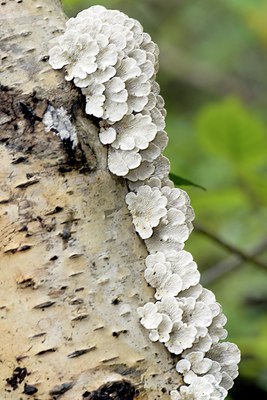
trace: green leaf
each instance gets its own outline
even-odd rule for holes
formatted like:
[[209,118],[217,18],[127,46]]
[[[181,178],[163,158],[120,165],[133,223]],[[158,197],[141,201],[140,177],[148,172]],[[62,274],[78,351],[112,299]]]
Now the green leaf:
[[266,129],[262,122],[257,117],[253,115],[249,109],[245,108],[237,98],[229,98],[216,104],[211,104],[202,108],[198,114],[196,122],[198,135],[200,142],[204,149],[215,155],[222,157],[226,159],[239,170],[249,169],[252,167],[257,167],[266,163],[267,153],[267,142],[265,133]]
[[201,189],[205,191],[206,191],[206,188],[189,180],[179,176],[172,173],[170,173],[169,176],[172,181],[173,181],[176,186],[193,186]]

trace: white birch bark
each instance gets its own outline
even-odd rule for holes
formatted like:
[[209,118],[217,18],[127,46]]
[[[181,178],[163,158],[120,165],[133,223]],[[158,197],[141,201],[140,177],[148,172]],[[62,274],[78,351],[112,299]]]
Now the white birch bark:
[[[114,178],[106,169],[107,156],[105,148],[99,143],[97,123],[84,114],[84,104],[76,88],[65,81],[62,73],[52,70],[47,61],[48,51],[64,26],[65,17],[57,0],[9,0],[0,4],[1,72],[0,130],[1,167],[0,172],[0,241],[0,399],[73,399],[97,398],[95,394],[88,394],[104,384],[115,399],[131,400],[135,394],[137,399],[169,398],[168,392],[181,384],[175,368],[176,362],[161,344],[150,342],[146,331],[140,324],[136,308],[154,298],[143,277],[144,260],[147,255],[144,243],[137,237],[125,202],[126,186],[123,179]],[[49,102],[55,107],[64,107],[72,117],[82,148],[76,151],[66,147],[57,136],[46,132],[42,119]],[[132,386],[125,384],[123,380],[129,381]],[[109,384],[114,381],[118,382],[117,386]]]

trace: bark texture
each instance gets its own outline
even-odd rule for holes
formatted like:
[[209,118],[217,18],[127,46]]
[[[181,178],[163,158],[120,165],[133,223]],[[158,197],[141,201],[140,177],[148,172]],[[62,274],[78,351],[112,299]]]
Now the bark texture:
[[[63,79],[63,73],[52,70],[47,61],[48,50],[64,27],[65,18],[58,0],[8,0],[0,4],[1,34],[0,150],[1,154],[0,187],[0,235],[1,239],[0,276],[0,399],[103,399],[113,398],[119,400],[169,398],[168,391],[180,385],[179,377],[175,369],[175,362],[161,344],[150,342],[146,332],[140,325],[136,309],[153,298],[153,292],[143,280],[144,260],[147,254],[144,244],[137,236],[125,203],[126,186],[124,181],[112,176],[106,169],[107,153],[98,138],[98,121],[89,119],[83,112],[84,100],[75,88]],[[68,110],[77,131],[80,144],[74,152],[68,139],[63,142],[54,134],[45,132],[42,120],[48,104]]]

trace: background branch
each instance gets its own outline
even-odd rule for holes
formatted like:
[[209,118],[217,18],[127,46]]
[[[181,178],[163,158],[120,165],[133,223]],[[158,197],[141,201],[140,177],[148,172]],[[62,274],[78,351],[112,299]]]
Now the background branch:
[[[241,266],[245,262],[240,256],[235,254],[219,262],[212,266],[202,273],[201,278],[201,282],[204,286],[211,283],[215,281],[221,277],[225,274]],[[262,241],[249,252],[249,254],[252,258],[258,256],[263,253],[267,250],[267,240],[265,237],[263,241]]]
[[[258,267],[267,271],[267,264],[260,260],[256,259],[254,254],[249,254],[244,252],[238,248],[230,244],[223,239],[217,236],[217,235],[198,224],[195,224],[194,227],[195,231],[205,236],[225,249],[229,252],[238,256],[239,260],[241,259],[243,261],[249,262],[253,264]],[[264,247],[266,248],[266,241]]]

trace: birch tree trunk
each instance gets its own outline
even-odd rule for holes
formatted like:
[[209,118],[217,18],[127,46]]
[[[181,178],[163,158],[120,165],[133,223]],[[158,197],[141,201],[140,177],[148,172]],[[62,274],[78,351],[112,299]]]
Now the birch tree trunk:
[[[0,399],[83,399],[144,399],[169,398],[168,391],[179,386],[179,377],[175,370],[175,362],[161,344],[149,342],[147,333],[140,324],[136,309],[154,296],[143,279],[144,259],[147,254],[144,244],[136,235],[124,200],[127,189],[124,180],[113,177],[106,169],[107,150],[99,143],[97,121],[91,120],[84,113],[83,99],[74,86],[64,80],[63,73],[52,70],[48,63],[48,51],[53,44],[53,39],[63,30],[65,18],[58,0],[11,0],[0,2],[1,58],[0,143],[1,158],[0,199],[1,220],[0,301]],[[63,142],[55,135],[45,132],[42,119],[48,104],[67,110],[77,131],[81,145],[75,152],[67,142]]]

